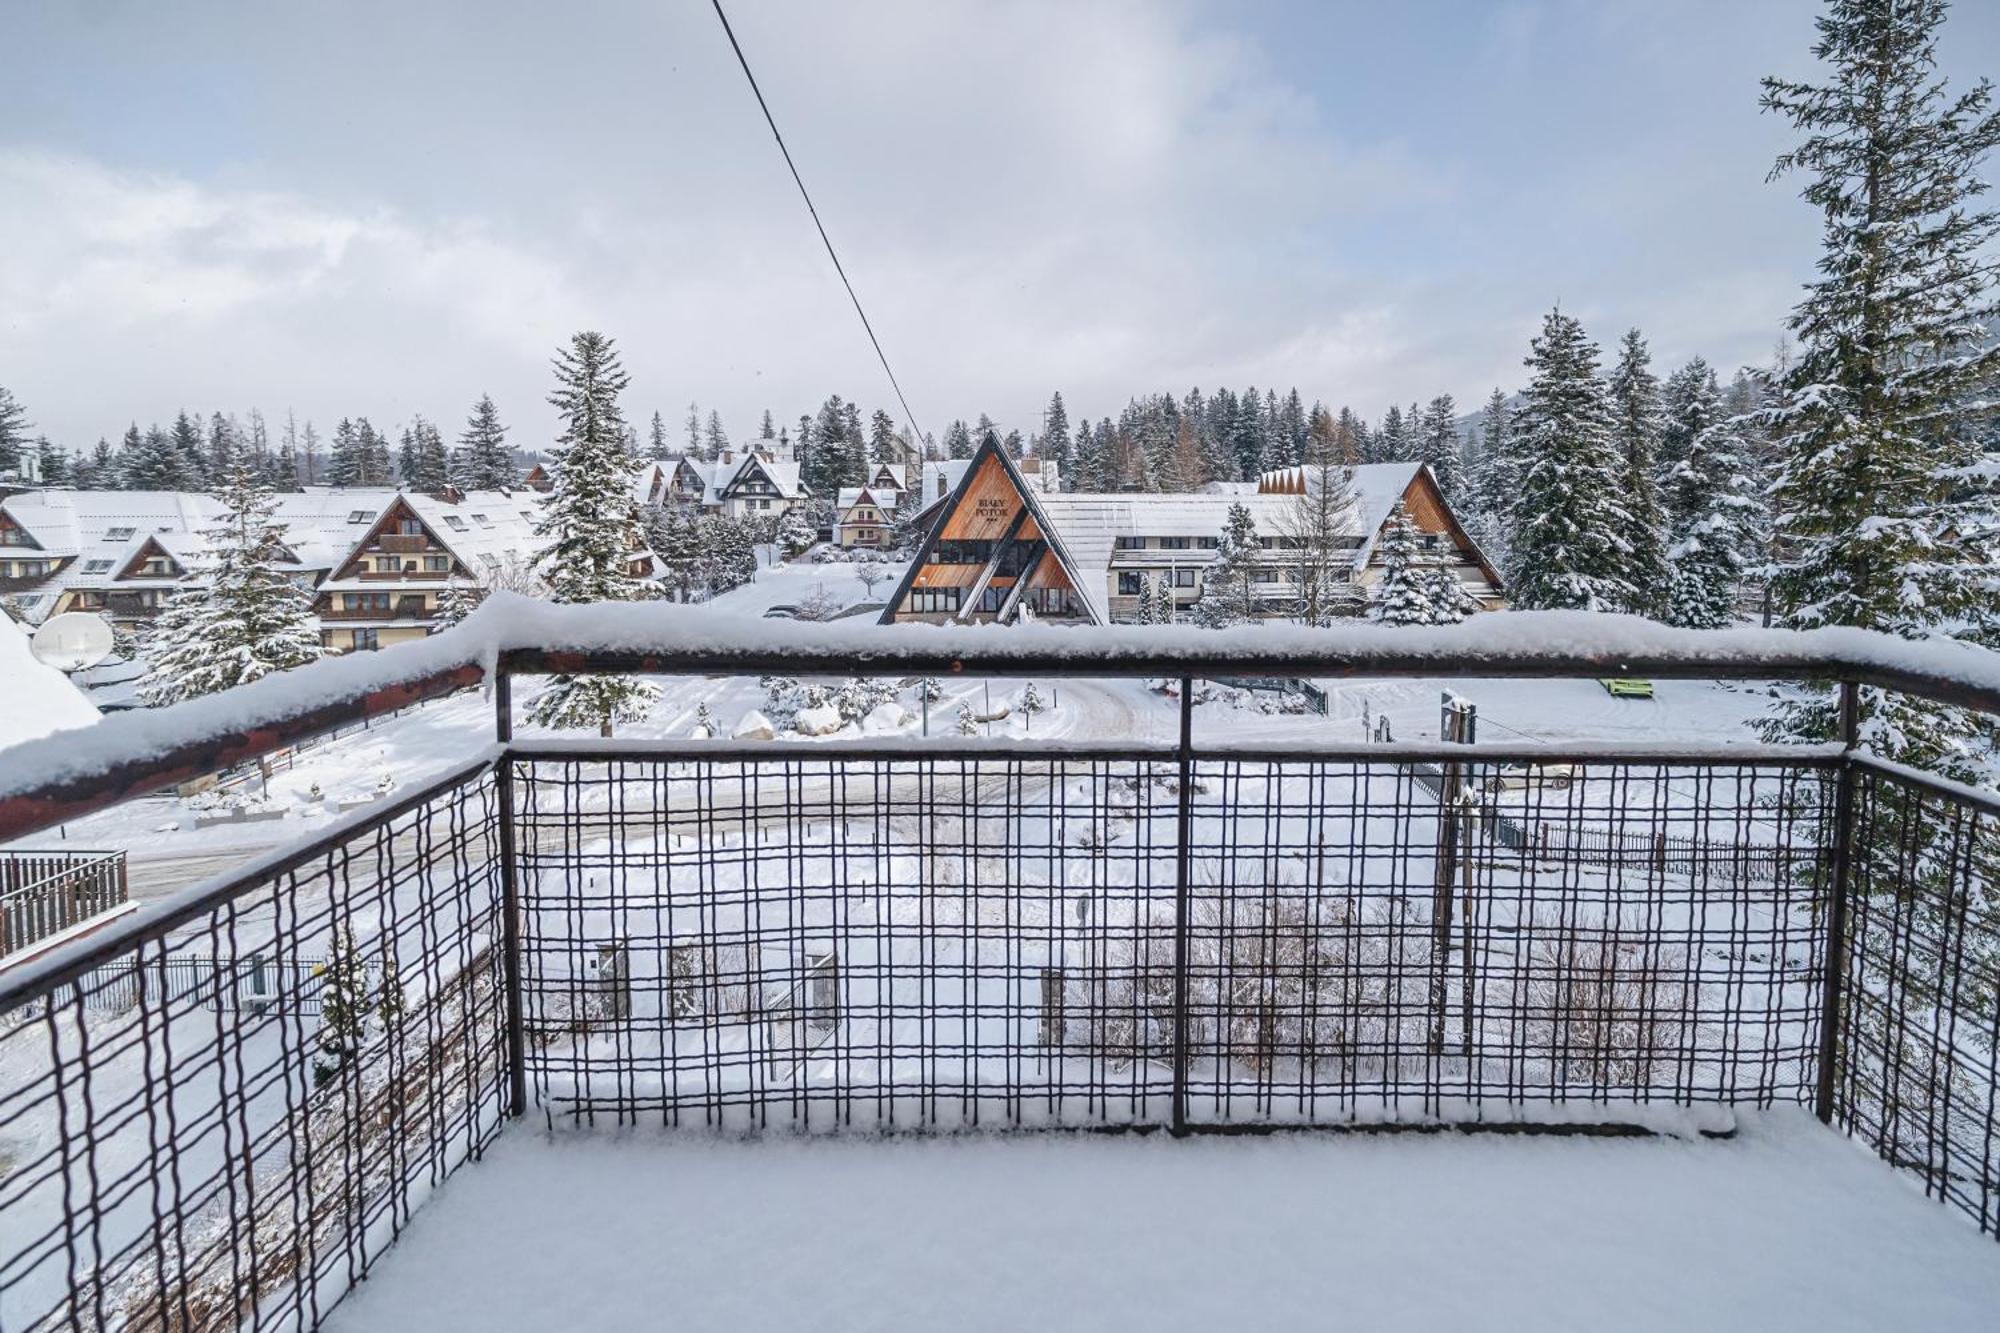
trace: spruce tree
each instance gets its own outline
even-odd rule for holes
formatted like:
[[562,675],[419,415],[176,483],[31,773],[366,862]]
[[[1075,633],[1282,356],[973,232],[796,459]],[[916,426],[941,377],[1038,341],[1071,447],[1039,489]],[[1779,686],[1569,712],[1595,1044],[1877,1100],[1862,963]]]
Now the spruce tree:
[[1191,608],[1191,616],[1195,623],[1214,629],[1256,619],[1256,578],[1262,551],[1252,513],[1240,502],[1231,504],[1215,557],[1203,574],[1199,596]]
[[449,628],[463,621],[477,606],[480,599],[476,588],[455,577],[448,581],[438,600],[438,606],[432,621],[433,626],[439,629]]
[[341,1075],[359,1056],[367,1036],[369,1002],[367,968],[347,928],[337,924],[331,929],[328,955],[319,972],[321,984],[319,1025],[316,1044],[318,1049],[312,1067],[315,1088],[325,1086]]
[[878,464],[896,464],[904,461],[905,445],[896,432],[893,418],[885,410],[877,409],[872,415],[870,423],[869,454],[871,462]]
[[[611,338],[588,330],[575,335],[553,362],[558,384],[548,399],[564,418],[564,430],[556,445],[553,484],[535,531],[551,543],[536,557],[555,603],[644,600],[649,586],[630,574],[630,560],[643,539],[638,508],[630,493],[631,462],[617,396],[629,383]],[[603,736],[611,736],[615,722],[642,720],[659,692],[653,685],[628,677],[554,675],[529,712],[537,724],[557,728],[596,726]]]
[[404,482],[412,490],[432,494],[441,493],[450,482],[449,458],[441,434],[435,425],[420,415],[415,417],[409,431],[411,442],[408,459],[405,465]]
[[1073,486],[1076,450],[1063,397],[1059,390],[1053,393],[1044,415],[1039,452],[1042,457],[1054,463],[1065,486]]
[[25,409],[4,386],[0,386],[0,473],[13,473],[19,470],[28,444],[28,422]]
[[[1721,417],[1721,395],[1713,368],[1698,355],[1667,378],[1663,393],[1663,411],[1656,463],[1659,476],[1667,476],[1691,453],[1694,441]],[[1671,527],[1676,517],[1668,507],[1665,518]]]
[[[775,425],[773,415],[769,408],[765,408],[762,414],[760,429],[760,439],[767,441],[774,440],[778,434]],[[656,412],[655,416],[656,422],[659,416]]]
[[513,461],[512,451],[505,441],[507,431],[490,396],[483,394],[472,410],[452,460],[452,480],[463,490],[513,489],[521,483]]
[[1391,624],[1432,624],[1429,582],[1423,576],[1423,563],[1416,530],[1404,505],[1399,500],[1380,536],[1381,574],[1376,583],[1370,607],[1370,619]]
[[158,705],[210,694],[317,660],[323,652],[311,598],[280,565],[287,559],[283,524],[276,520],[277,500],[245,458],[237,457],[214,495],[221,511],[214,525],[202,531],[206,552],[155,625],[148,651],[150,671],[140,682],[140,692],[149,704]]
[[346,487],[360,484],[362,473],[362,450],[354,422],[348,418],[342,418],[336,425],[332,439],[327,470],[327,484],[337,487]]
[[[1770,411],[1780,463],[1772,491],[1779,556],[1771,588],[1783,624],[1799,628],[1848,624],[1910,638],[1990,629],[1995,612],[1992,554],[1980,545],[1992,498],[1965,482],[1992,421],[2000,348],[1993,336],[2000,214],[1984,204],[1980,163],[2000,141],[1989,83],[1952,97],[1936,71],[1935,45],[1946,6],[1937,0],[1833,0],[1817,22],[1816,57],[1830,67],[1824,84],[1765,79],[1763,105],[1806,134],[1802,144],[1778,158],[1772,175],[1804,174],[1803,197],[1822,212],[1822,258],[1789,324],[1799,347]],[[1870,690],[1863,704],[1869,739],[1894,759],[1973,777],[1973,722],[1963,711]],[[1836,705],[1829,690],[1792,690],[1767,723],[1769,735],[1819,739],[1835,734]]]
[[667,438],[662,414],[655,409],[651,417],[648,433],[648,457],[655,460],[663,460],[671,457],[671,448]]
[[1466,487],[1464,460],[1456,423],[1457,413],[1453,396],[1447,393],[1433,398],[1421,417],[1417,457],[1429,466],[1445,498],[1455,506],[1463,501]]
[[207,469],[207,455],[199,426],[185,411],[177,415],[171,434],[173,462],[170,466],[171,484],[162,485],[162,489],[188,490],[206,487],[210,481]]
[[73,484],[69,457],[66,452],[49,440],[45,435],[36,440],[36,456],[39,475],[43,485],[55,486]]
[[1657,453],[1662,424],[1660,385],[1651,368],[1650,351],[1636,327],[1625,334],[1608,385],[1613,421],[1613,439],[1623,461],[1622,494],[1633,524],[1626,536],[1631,548],[1622,573],[1634,592],[1626,609],[1641,615],[1657,615],[1662,609],[1661,592],[1666,583],[1665,522],[1657,488]]
[[1392,404],[1384,414],[1380,427],[1373,436],[1372,449],[1365,461],[1375,462],[1404,461],[1414,456],[1401,408]]
[[947,428],[944,443],[947,459],[969,459],[973,453],[973,444],[970,432],[965,422],[961,419],[954,419]]
[[1534,373],[1514,422],[1522,468],[1510,511],[1513,603],[1524,609],[1566,608],[1617,612],[1630,606],[1637,595],[1626,576],[1632,552],[1627,535],[1634,524],[1621,496],[1624,463],[1614,439],[1612,415],[1598,370],[1598,351],[1576,319],[1557,310],[1548,315],[1525,363]]
[[730,441],[718,411],[712,409],[708,415],[704,431],[704,447],[710,457],[717,457],[730,447]]
[[1738,590],[1755,549],[1760,505],[1754,486],[1740,418],[1730,418],[1706,428],[1666,479],[1666,491],[1675,521],[1667,556],[1670,563],[1666,617],[1672,624],[1693,628],[1721,628],[1735,623]]

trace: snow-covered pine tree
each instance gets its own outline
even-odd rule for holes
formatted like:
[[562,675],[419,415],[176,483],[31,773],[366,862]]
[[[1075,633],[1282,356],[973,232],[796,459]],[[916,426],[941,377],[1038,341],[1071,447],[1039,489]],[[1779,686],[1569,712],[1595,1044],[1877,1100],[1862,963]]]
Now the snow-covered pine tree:
[[275,519],[277,500],[245,458],[238,457],[214,496],[223,510],[213,526],[201,531],[206,551],[154,627],[148,653],[150,671],[138,684],[147,703],[161,705],[217,692],[317,660],[323,651],[311,597],[279,567],[286,556],[283,524]]
[[1054,462],[1065,486],[1073,486],[1075,463],[1075,443],[1072,436],[1066,406],[1058,389],[1053,394],[1044,415],[1039,452],[1041,456]]
[[1663,609],[1662,591],[1666,584],[1666,522],[1657,490],[1657,456],[1662,424],[1660,384],[1651,367],[1650,351],[1639,329],[1627,331],[1620,343],[1619,356],[1608,381],[1614,443],[1623,461],[1622,494],[1633,524],[1626,535],[1630,548],[1622,574],[1634,593],[1625,609],[1637,614],[1658,615]]
[[512,489],[521,483],[505,438],[507,431],[490,396],[482,394],[469,416],[453,459],[452,480],[463,490]]
[[393,937],[385,935],[379,965],[380,970],[375,999],[375,1015],[385,1032],[394,1032],[407,1012],[407,1000]]
[[697,402],[690,402],[684,419],[685,449],[686,456],[697,459],[709,458],[703,446],[701,418]]
[[963,419],[954,419],[947,428],[944,443],[947,459],[969,459],[973,452],[973,444],[970,431]]
[[1243,503],[1231,503],[1215,557],[1203,574],[1200,593],[1190,612],[1195,623],[1212,628],[1222,628],[1256,618],[1255,590],[1261,548],[1252,514]]
[[979,727],[977,718],[973,711],[969,702],[962,702],[957,712],[956,727],[957,734],[961,736],[975,736],[979,734]]
[[315,1088],[324,1087],[338,1077],[359,1057],[367,1036],[370,996],[366,965],[347,927],[336,923],[331,930],[327,957],[320,969],[320,1015],[312,1071]]
[[174,482],[165,489],[193,489],[207,486],[209,482],[206,453],[199,427],[184,411],[177,414],[171,433],[171,446],[176,462],[174,466]]
[[1391,624],[1433,624],[1430,583],[1423,577],[1423,562],[1415,528],[1404,505],[1399,500],[1382,531],[1380,539],[1381,574],[1376,583],[1370,607],[1370,619]]
[[895,464],[904,461],[905,446],[896,431],[894,421],[887,411],[878,408],[872,415],[870,421],[869,454],[871,461],[878,464]]
[[[1936,42],[1946,6],[1938,0],[1832,0],[1819,20],[1814,55],[1831,68],[1822,85],[1767,77],[1762,102],[1807,136],[1775,163],[1774,174],[1804,173],[1803,197],[1823,212],[1820,272],[1789,321],[1799,347],[1770,411],[1780,468],[1771,491],[1779,553],[1771,590],[1783,624],[1797,628],[1850,624],[1914,639],[1946,634],[1990,635],[2000,604],[1992,553],[1980,545],[1993,498],[1964,480],[1992,423],[2000,344],[1994,337],[2000,213],[1983,203],[1982,161],[2000,142],[2000,119],[1987,82],[1953,97],[1936,71]],[[1973,722],[1961,709],[1865,690],[1864,726],[1875,749],[1904,762],[1974,779]],[[1766,723],[1771,736],[1821,739],[1835,734],[1838,708],[1829,690],[1799,688],[1789,693]]]
[[730,442],[718,410],[710,409],[704,429],[704,447],[710,457],[719,457],[721,453],[730,447]]
[[1466,484],[1462,446],[1456,425],[1457,411],[1453,396],[1447,393],[1434,397],[1421,417],[1417,456],[1429,466],[1445,498],[1455,505],[1463,501]]
[[72,483],[71,468],[68,454],[45,436],[40,436],[36,442],[37,467],[40,479],[43,485],[63,485]]
[[771,441],[778,437],[778,433],[771,410],[767,408],[763,410],[760,426],[760,440]]
[[1633,522],[1621,496],[1624,461],[1613,438],[1611,412],[1598,371],[1598,351],[1576,319],[1557,310],[1548,315],[1525,363],[1535,372],[1514,421],[1517,455],[1523,463],[1510,513],[1513,605],[1527,609],[1560,608],[1617,611],[1630,606],[1636,595],[1625,575],[1632,550],[1626,536]]
[[327,470],[327,484],[337,487],[360,485],[362,464],[360,446],[353,420],[344,416],[336,425],[331,442]]
[[807,550],[813,543],[815,534],[811,524],[800,507],[795,505],[787,509],[779,519],[774,534],[774,541],[780,559],[790,559]]
[[1178,609],[1172,582],[1172,574],[1165,574],[1155,581],[1153,588],[1154,605],[1151,623],[1162,624],[1174,624],[1177,618]]
[[[555,603],[645,600],[650,586],[631,575],[629,563],[642,538],[640,519],[629,485],[631,466],[625,443],[625,425],[616,398],[629,382],[611,339],[593,330],[577,333],[553,362],[558,385],[548,398],[565,420],[556,448],[552,487],[534,531],[551,543],[536,557]],[[595,727],[608,738],[616,723],[644,718],[658,694],[656,687],[629,677],[554,675],[528,714],[536,724],[559,728]]]
[[360,484],[370,486],[386,486],[394,483],[393,463],[387,437],[375,429],[366,417],[355,419],[360,448],[359,453],[361,468]]
[[1670,623],[1691,628],[1721,628],[1735,623],[1737,594],[1747,566],[1756,549],[1760,503],[1750,469],[1741,417],[1717,422],[1704,430],[1666,479],[1666,493],[1676,520],[1667,554],[1670,570],[1666,617]]
[[446,447],[437,427],[419,414],[414,418],[407,434],[409,442],[403,481],[409,489],[428,494],[436,494],[444,490],[450,480],[449,462]]
[[0,386],[0,473],[13,473],[20,468],[28,441],[28,422],[25,409],[4,386]]
[[[1656,463],[1658,475],[1663,479],[1690,454],[1694,440],[1721,417],[1721,395],[1714,370],[1705,359],[1697,356],[1671,374],[1664,384],[1662,421]],[[1667,524],[1671,530],[1676,518],[1669,503],[1663,499]]]
[[1365,460],[1369,462],[1401,461],[1412,456],[1401,407],[1393,404],[1384,413],[1379,429],[1374,432],[1371,451]]
[[438,599],[438,605],[432,621],[433,628],[440,630],[453,626],[463,621],[479,603],[480,598],[476,589],[460,579],[454,578],[448,580]]
[[1042,697],[1035,683],[1031,679],[1025,686],[1019,704],[1019,708],[1024,718],[1024,729],[1031,731],[1033,717],[1047,710],[1047,703]]
[[672,457],[670,443],[667,438],[662,414],[656,409],[652,414],[648,431],[647,457],[656,460],[662,460]]
[[706,701],[700,701],[697,706],[696,716],[690,734],[694,739],[712,739],[719,733],[715,718]]

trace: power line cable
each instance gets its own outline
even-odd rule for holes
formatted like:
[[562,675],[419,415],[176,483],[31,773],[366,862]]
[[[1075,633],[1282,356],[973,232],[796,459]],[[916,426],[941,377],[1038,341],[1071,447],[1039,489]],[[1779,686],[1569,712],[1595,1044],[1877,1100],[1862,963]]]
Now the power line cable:
[[758,84],[719,0],[712,0],[713,7],[806,205],[819,235],[860,319],[879,360],[916,437],[911,443],[920,454],[927,440],[910,407],[869,319],[841,262]]

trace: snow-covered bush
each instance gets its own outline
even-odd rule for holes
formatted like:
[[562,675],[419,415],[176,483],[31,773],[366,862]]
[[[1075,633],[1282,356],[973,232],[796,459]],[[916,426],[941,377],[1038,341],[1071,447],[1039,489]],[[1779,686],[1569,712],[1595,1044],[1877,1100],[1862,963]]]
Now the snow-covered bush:
[[1535,944],[1527,1008],[1531,1015],[1526,1040],[1528,1051],[1544,1055],[1556,1084],[1586,1083],[1595,1087],[1647,1088],[1653,1084],[1683,1044],[1690,991],[1686,950],[1659,944],[1658,928],[1583,927],[1569,922]]

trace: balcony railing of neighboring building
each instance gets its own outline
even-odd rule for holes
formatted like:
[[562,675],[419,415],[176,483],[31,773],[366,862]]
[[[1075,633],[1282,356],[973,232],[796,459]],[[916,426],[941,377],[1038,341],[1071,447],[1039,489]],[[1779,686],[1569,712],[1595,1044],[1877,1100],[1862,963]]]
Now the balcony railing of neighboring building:
[[[1604,636],[1518,617],[1542,651],[1483,648],[1476,632],[1392,632],[1257,630],[1201,641],[1138,630],[905,631],[746,625],[736,647],[714,647],[679,607],[532,608],[505,597],[444,636],[105,727],[132,742],[123,762],[64,766],[42,742],[0,762],[1,837],[491,676],[498,745],[447,772],[188,894],[0,976],[0,1116],[17,1157],[0,1181],[0,1312],[7,1328],[313,1326],[367,1273],[425,1197],[511,1123],[758,1129],[1162,1127],[1176,1133],[1397,1122],[1631,1127],[1670,1113],[1720,1125],[1731,1106],[1807,1105],[1990,1231],[2000,1230],[1996,1041],[2000,1036],[2000,799],[1873,758],[1856,744],[1863,689],[1900,690],[2000,714],[2000,671],[1925,671],[1870,637]],[[1173,744],[989,741],[823,743],[519,741],[512,736],[513,681],[554,671],[710,675],[1146,677],[1176,682],[1180,733]],[[1446,675],[1839,680],[1843,741],[1823,746],[1197,744],[1193,724],[1197,678]]]
[[34,851],[0,850],[0,962],[102,916],[127,902],[126,854],[122,851]]

